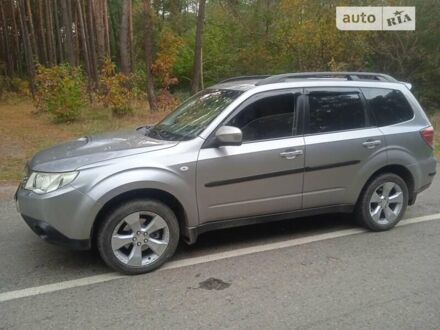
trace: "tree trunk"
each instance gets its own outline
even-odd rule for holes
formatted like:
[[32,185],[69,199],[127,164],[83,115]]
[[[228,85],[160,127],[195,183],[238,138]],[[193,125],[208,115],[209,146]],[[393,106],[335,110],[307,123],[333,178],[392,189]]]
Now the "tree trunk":
[[71,65],[74,66],[75,64],[75,56],[73,47],[72,24],[71,8],[69,0],[60,0],[63,24],[64,28],[65,38],[64,42],[66,57]]
[[47,46],[45,29],[44,25],[45,25],[43,0],[42,2],[41,0],[38,2],[39,6],[38,10],[39,18],[39,22],[40,42],[40,51],[41,59],[44,64],[44,65],[48,65],[48,61]]
[[117,25],[115,16],[117,15],[111,15],[109,18],[109,32],[110,42],[109,44],[111,48],[110,49],[110,54],[114,54],[118,53],[119,49],[119,43],[118,38],[119,34],[117,29],[118,23]]
[[111,56],[110,45],[109,25],[108,20],[108,5],[107,0],[103,0],[103,4],[104,12],[103,16],[104,24],[104,34],[105,42],[104,46],[105,50],[105,56],[109,57]]
[[71,0],[73,4],[73,24],[75,27],[75,33],[73,34],[74,46],[75,66],[77,66],[81,64],[80,59],[81,54],[80,45],[80,38],[78,30],[79,23],[78,12],[79,11],[75,10],[76,6],[75,1],[78,1],[76,0]]
[[193,75],[191,85],[191,91],[193,94],[199,91],[201,87],[202,77],[202,50],[203,34],[204,26],[205,10],[205,6],[206,0],[199,0],[199,6],[198,11],[196,31],[195,48],[194,56]]
[[120,66],[121,72],[127,75],[131,72],[130,54],[129,29],[130,17],[129,19],[130,8],[130,4],[131,0],[123,0],[122,6],[122,10],[120,30],[120,37],[119,41],[120,51]]
[[144,0],[144,10],[146,22],[145,31],[145,41],[146,63],[146,67],[147,89],[149,106],[151,111],[157,111],[157,103],[154,88],[154,84],[152,71],[153,57],[153,23],[152,18],[153,18],[151,5],[150,0]]
[[19,12],[19,17],[22,34],[23,43],[26,63],[28,71],[29,81],[29,87],[31,92],[34,97],[35,93],[35,88],[33,79],[35,74],[31,44],[28,30],[26,22],[25,5],[24,0],[19,0],[18,4]]
[[55,47],[54,29],[53,24],[52,0],[46,0],[46,7],[45,5],[46,11],[47,26],[46,33],[47,31],[48,51],[48,55],[49,63],[54,66],[57,62]]
[[88,39],[90,48],[90,57],[92,68],[92,70],[95,76],[95,80],[96,82],[98,76],[97,69],[98,71],[97,62],[96,49],[95,44],[96,40],[95,25],[93,13],[93,2],[91,1],[86,1],[87,5],[86,14],[87,12],[88,24],[88,29],[89,35]]
[[[15,52],[14,56],[16,67],[18,72],[23,73],[20,59],[21,49],[19,39],[19,34],[16,19],[16,12],[14,4],[14,1],[11,1],[11,12],[13,27],[13,32],[14,40],[15,48],[14,46]],[[19,2],[17,5],[19,6]]]
[[[4,63],[6,64],[2,69],[2,66],[0,66],[0,77],[5,76],[9,76],[7,64],[8,59],[7,58],[7,48],[5,40],[5,30],[3,26],[3,22],[4,21],[0,20],[1,25],[0,30],[0,63]],[[2,99],[3,88],[0,88],[0,99]],[[4,9],[0,8],[0,11]]]
[[12,51],[10,48],[9,39],[8,26],[5,15],[3,6],[1,4],[0,6],[1,16],[2,26],[2,30],[4,38],[4,53],[6,60],[6,72],[9,76],[13,76],[15,72],[14,68],[14,64],[12,56]]
[[36,61],[39,62],[38,52],[37,41],[37,36],[35,32],[34,24],[33,19],[32,9],[31,5],[30,0],[26,0],[26,4],[27,14],[29,22],[29,32],[31,41],[31,45],[33,50],[33,54],[35,58]]
[[88,41],[88,36],[87,29],[84,18],[83,8],[81,0],[76,0],[76,5],[78,21],[77,32],[81,40],[83,52],[84,61],[89,82],[90,87],[90,81],[94,81],[94,77],[91,65],[89,48]]
[[96,27],[95,32],[96,30],[96,38],[98,58],[98,62],[101,64],[106,55],[105,38],[106,40],[105,32],[105,28],[104,13],[105,9],[103,0],[93,0],[94,4],[94,15]]
[[135,63],[134,62],[134,54],[133,35],[133,16],[132,7],[133,5],[131,0],[128,2],[130,3],[129,12],[129,40],[130,58],[131,68],[131,72],[134,72],[135,68],[134,67]]
[[[4,14],[2,5],[0,3],[0,15],[1,13],[0,20],[0,47],[1,45],[0,52],[0,63],[5,63],[5,66],[3,70],[2,69],[0,65],[0,76],[3,75],[7,76],[9,75],[8,64],[8,48],[6,40],[7,38],[7,29],[5,29],[6,24],[4,21]],[[0,88],[0,98],[1,100],[3,90],[4,89]]]
[[56,47],[58,51],[59,63],[63,63],[64,61],[64,56],[61,32],[59,21],[58,1],[59,0],[55,0],[54,3],[54,14],[55,28],[56,34],[57,46]]

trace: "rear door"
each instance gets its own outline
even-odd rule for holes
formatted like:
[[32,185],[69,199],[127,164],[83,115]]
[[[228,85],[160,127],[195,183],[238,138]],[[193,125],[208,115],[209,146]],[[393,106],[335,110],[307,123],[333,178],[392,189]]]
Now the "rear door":
[[371,171],[377,164],[386,164],[385,140],[379,128],[373,126],[367,113],[364,99],[359,89],[355,88],[310,88],[305,90],[307,96],[305,116],[305,165],[303,207],[308,208],[346,204],[352,204],[356,201],[358,193]]
[[304,157],[304,139],[296,132],[298,113],[297,109],[300,90],[285,90],[257,94],[246,101],[222,124],[241,128],[243,135],[243,144],[239,146],[225,146],[219,147],[209,146],[209,141],[200,151],[197,168],[197,193],[200,222],[204,222],[245,217],[283,212],[300,209],[302,205],[302,196]]

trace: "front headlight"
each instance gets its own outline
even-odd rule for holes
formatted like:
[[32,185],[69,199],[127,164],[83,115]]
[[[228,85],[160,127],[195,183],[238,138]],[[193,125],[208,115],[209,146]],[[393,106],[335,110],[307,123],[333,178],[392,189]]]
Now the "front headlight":
[[51,192],[56,190],[70,183],[75,179],[79,172],[75,171],[76,172],[54,173],[32,172],[27,181],[25,185],[24,189],[30,190],[38,194],[42,194]]

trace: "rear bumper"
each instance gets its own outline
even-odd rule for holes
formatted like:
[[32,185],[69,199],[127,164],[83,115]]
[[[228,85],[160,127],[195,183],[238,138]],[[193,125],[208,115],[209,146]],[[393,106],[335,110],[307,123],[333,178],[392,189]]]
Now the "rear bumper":
[[408,205],[413,205],[416,201],[418,193],[419,194],[430,187],[432,183],[437,172],[436,170],[437,166],[437,161],[434,156],[415,164],[408,166],[415,180],[415,185],[413,193],[408,202]]
[[416,202],[417,195],[430,187],[433,181],[436,174],[437,161],[433,156],[423,162],[418,163],[420,164],[415,164],[409,167],[412,173],[416,180],[415,184],[415,188],[409,201],[408,205],[412,205]]
[[417,194],[424,190],[428,188],[431,184],[436,174],[437,161],[434,157],[430,157],[413,164],[408,166],[408,168],[412,174],[414,178],[414,185],[415,183],[414,189]]
[[48,242],[66,247],[70,249],[77,250],[86,250],[90,249],[91,245],[91,241],[89,239],[81,240],[71,239],[67,237],[58,231],[53,227],[47,223],[41,220],[38,220],[28,216],[22,215],[22,217],[29,227],[42,239]]

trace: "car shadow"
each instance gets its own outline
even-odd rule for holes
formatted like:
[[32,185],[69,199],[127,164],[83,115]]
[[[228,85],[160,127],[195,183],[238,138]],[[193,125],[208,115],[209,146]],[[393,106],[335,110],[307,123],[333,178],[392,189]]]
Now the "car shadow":
[[200,235],[196,243],[192,245],[181,243],[174,259],[179,259],[208,254],[225,250],[232,250],[238,248],[281,241],[294,238],[301,237],[343,229],[352,228],[356,226],[352,215],[342,214],[325,214],[327,215],[314,216],[271,222],[253,225],[224,229],[205,233]]

